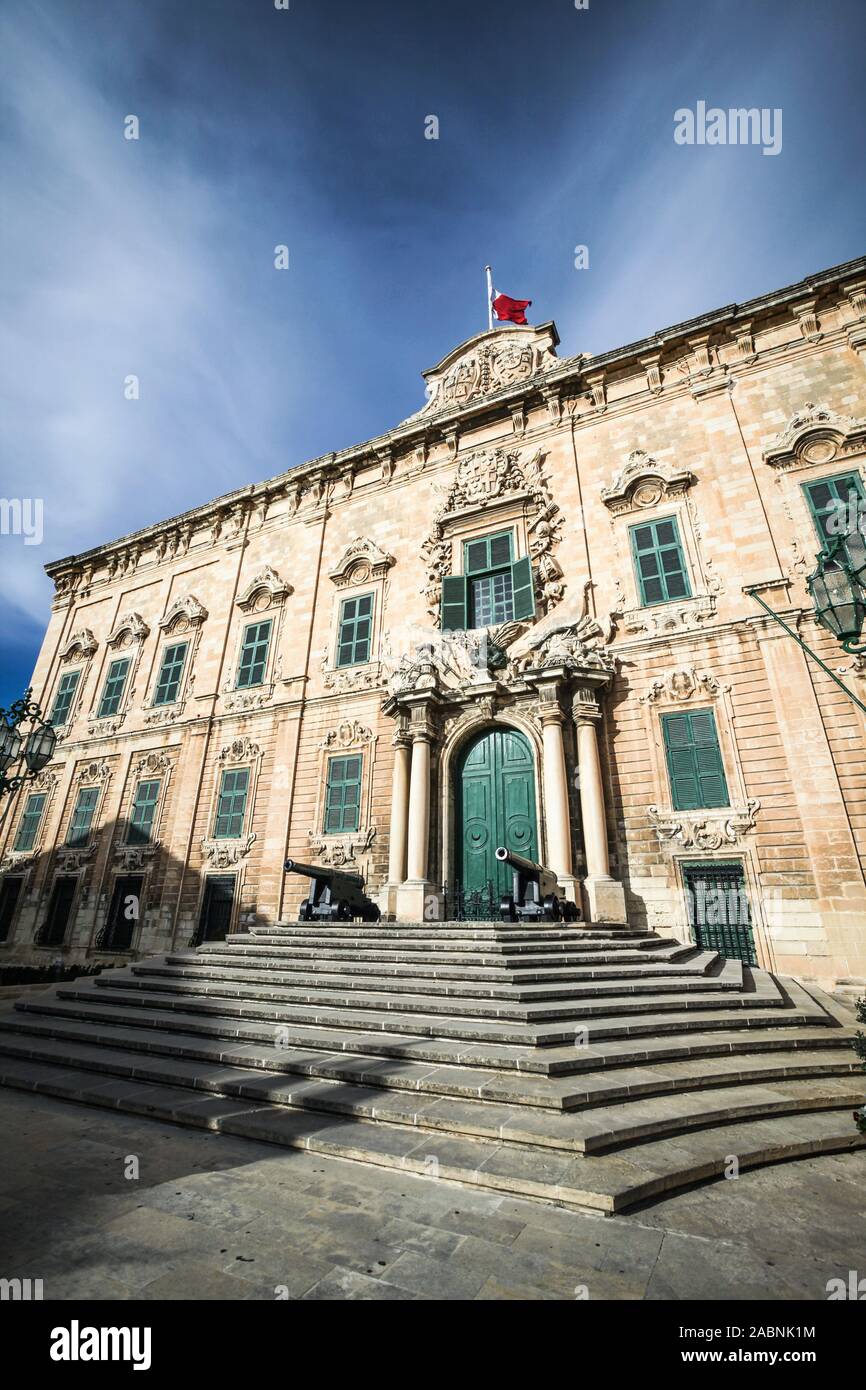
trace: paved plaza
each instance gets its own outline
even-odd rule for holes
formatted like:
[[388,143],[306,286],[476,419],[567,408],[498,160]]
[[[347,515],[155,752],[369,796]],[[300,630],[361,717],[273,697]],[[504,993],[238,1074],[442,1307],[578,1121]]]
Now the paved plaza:
[[761,1169],[674,1195],[671,1199],[608,1219],[384,1169],[187,1129],[6,1090],[0,1094],[5,1141],[0,1162],[0,1242],[3,1277],[42,1278],[45,1299],[587,1299],[825,1299],[827,1281],[864,1267],[866,1152],[822,1157]]

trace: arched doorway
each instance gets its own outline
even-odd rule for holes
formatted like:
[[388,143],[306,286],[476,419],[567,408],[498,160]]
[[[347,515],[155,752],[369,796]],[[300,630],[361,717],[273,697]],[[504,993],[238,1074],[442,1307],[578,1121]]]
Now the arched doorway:
[[483,891],[489,882],[498,896],[511,887],[512,870],[495,859],[495,849],[501,845],[532,860],[538,860],[534,759],[529,742],[521,732],[508,728],[487,729],[469,742],[457,764],[455,788],[456,816],[456,876],[466,893]]

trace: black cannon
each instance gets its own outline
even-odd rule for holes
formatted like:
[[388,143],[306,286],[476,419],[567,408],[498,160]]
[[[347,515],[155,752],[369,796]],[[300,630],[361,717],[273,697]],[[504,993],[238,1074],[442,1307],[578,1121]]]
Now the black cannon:
[[558,885],[556,875],[543,865],[531,861],[502,847],[498,847],[495,852],[496,859],[509,865],[513,871],[512,894],[501,897],[500,914],[504,921],[578,921],[579,914],[577,906],[572,902],[558,898]]
[[308,897],[299,909],[299,920],[307,922],[316,920],[339,921],[349,921],[359,917],[366,922],[376,922],[380,920],[380,909],[364,892],[364,880],[359,874],[342,872],[321,866],[313,866],[288,858],[284,866],[285,872],[297,872],[311,879]]

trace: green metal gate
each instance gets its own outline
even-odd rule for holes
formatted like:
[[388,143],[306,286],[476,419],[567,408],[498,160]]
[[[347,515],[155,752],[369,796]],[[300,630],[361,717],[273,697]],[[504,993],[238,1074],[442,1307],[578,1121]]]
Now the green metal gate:
[[749,965],[757,965],[750,906],[748,899],[742,861],[699,861],[682,865],[690,928],[696,944],[707,949],[712,949],[729,958],[738,959]]
[[489,883],[496,897],[511,888],[512,870],[495,859],[495,849],[501,845],[532,860],[538,859],[535,805],[535,780],[532,750],[525,736],[516,730],[494,729],[480,735],[468,747],[458,768],[457,804],[458,808],[457,853],[457,875],[462,891],[469,894],[485,891]]

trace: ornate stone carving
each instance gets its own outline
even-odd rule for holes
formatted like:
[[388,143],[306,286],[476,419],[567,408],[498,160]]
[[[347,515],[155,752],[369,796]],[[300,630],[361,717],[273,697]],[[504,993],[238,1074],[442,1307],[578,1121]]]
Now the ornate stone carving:
[[154,858],[160,846],[160,841],[152,841],[143,845],[132,845],[125,843],[119,843],[114,846],[114,855],[115,867],[124,872],[144,871],[150,860]]
[[614,630],[614,620],[610,614],[601,622],[589,614],[589,592],[592,586],[590,581],[585,581],[579,610],[571,614],[558,614],[555,618],[542,621],[516,640],[509,654],[507,673],[509,679],[515,679],[524,672],[562,665],[571,670],[589,669],[613,672],[616,667],[615,657],[601,649],[610,643]]
[[89,657],[96,651],[98,644],[91,630],[85,627],[77,631],[72,635],[59,654],[60,661],[65,662]]
[[538,450],[527,462],[522,461],[519,450],[498,449],[474,451],[460,459],[454,479],[444,494],[443,505],[434,518],[434,528],[422,545],[421,554],[427,565],[426,599],[430,616],[438,620],[442,577],[450,573],[452,560],[451,545],[446,538],[446,525],[454,514],[473,509],[483,510],[512,494],[529,494],[534,515],[528,525],[531,558],[535,561],[536,594],[541,610],[546,611],[560,601],[564,593],[561,569],[551,553],[560,540],[564,520],[551,494],[542,470],[543,452]]
[[202,838],[201,845],[203,858],[213,867],[220,868],[228,868],[235,865],[248,854],[257,837],[255,833],[251,833],[238,839],[220,839]]
[[159,751],[151,751],[139,758],[133,765],[133,773],[138,776],[144,775],[153,777],[163,776],[170,771],[173,765],[173,759],[169,754]]
[[207,619],[208,615],[207,611],[204,607],[191,593],[175,600],[160,620],[158,625],[163,631],[167,631],[180,619],[185,620],[189,627],[197,627]]
[[358,855],[365,853],[370,849],[376,834],[376,828],[371,826],[357,838],[352,839],[334,840],[310,835],[310,847],[312,855],[324,865],[339,868],[348,865],[356,865]]
[[602,501],[614,515],[624,514],[655,505],[663,498],[680,494],[695,481],[695,475],[685,468],[677,468],[674,464],[658,460],[641,449],[637,449],[630,453],[625,463],[608,487],[601,490]]
[[763,451],[764,462],[784,472],[822,463],[863,451],[866,446],[866,416],[858,419],[840,414],[826,405],[807,401],[803,407],[794,413],[782,431],[765,443]]
[[370,539],[359,536],[348,546],[339,563],[330,573],[331,580],[338,588],[365,583],[372,579],[377,580],[384,577],[389,569],[395,562],[394,557],[383,550]]
[[261,751],[259,746],[251,741],[246,735],[235,739],[221,750],[218,759],[219,763],[240,763],[252,761],[258,757]]
[[320,665],[323,685],[331,692],[337,694],[379,689],[383,684],[381,663],[375,662],[342,669],[333,668],[330,661],[330,647],[326,646],[323,651]]
[[715,595],[707,594],[648,607],[642,607],[623,610],[621,625],[626,632],[642,636],[658,636],[697,629],[714,615],[716,608]]
[[56,852],[56,866],[59,871],[64,873],[71,872],[77,872],[83,869],[90,860],[96,855],[96,841],[95,839],[85,846],[80,847],[60,846]]
[[112,774],[112,768],[105,760],[96,759],[82,766],[78,771],[76,780],[81,784],[107,783]]
[[122,725],[124,721],[125,713],[121,712],[109,718],[88,720],[87,729],[88,736],[105,737],[113,736]]
[[142,643],[149,634],[149,627],[142,617],[136,611],[126,615],[119,620],[112,633],[107,640],[107,646],[114,648],[129,645],[134,642]]
[[335,728],[327,731],[320,746],[327,749],[346,749],[370,742],[373,736],[371,729],[361,724],[357,719],[343,721]]
[[[243,612],[260,611],[282,603],[293,591],[292,586],[283,580],[270,565],[265,565],[249,582],[236,600],[237,605]],[[265,595],[268,601],[264,604],[255,602]]]
[[717,850],[723,846],[736,844],[741,836],[754,829],[761,802],[753,797],[745,805],[690,812],[675,810],[664,810],[652,805],[646,808],[660,841],[674,842],[683,848],[708,852]]
[[655,703],[662,697],[675,702],[684,702],[690,700],[696,694],[702,697],[706,695],[716,696],[722,688],[714,676],[706,672],[700,673],[693,667],[675,669],[653,680],[646,694],[640,698],[640,703]]
[[506,390],[558,365],[555,350],[558,340],[552,327],[542,329],[528,325],[507,330],[497,329],[479,334],[450,353],[434,368],[423,373],[427,386],[428,402],[418,415],[438,412],[451,407],[461,407],[478,398]]
[[234,689],[228,681],[222,695],[222,707],[225,712],[246,712],[267,707],[272,701],[274,688],[273,684],[249,689]]

